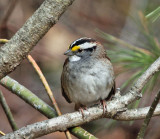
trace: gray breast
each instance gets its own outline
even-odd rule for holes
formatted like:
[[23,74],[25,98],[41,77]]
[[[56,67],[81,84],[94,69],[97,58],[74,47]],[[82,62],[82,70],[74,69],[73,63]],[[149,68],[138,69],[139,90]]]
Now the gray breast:
[[99,101],[99,100],[107,98],[108,95],[111,90],[112,87],[114,82],[114,75],[112,66],[110,62],[106,59],[104,59],[104,61],[96,61],[87,62],[87,64],[83,62],[83,64],[78,64],[78,62],[70,62],[68,66],[68,69],[69,73],[66,77],[68,81],[66,84],[68,92],[69,97],[71,101],[77,104],[88,105],[90,105]]

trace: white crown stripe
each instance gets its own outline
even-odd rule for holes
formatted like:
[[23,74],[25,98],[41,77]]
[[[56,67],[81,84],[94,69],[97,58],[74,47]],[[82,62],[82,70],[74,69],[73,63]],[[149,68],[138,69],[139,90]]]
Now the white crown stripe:
[[78,46],[80,46],[80,49],[86,49],[91,48],[97,44],[95,43],[91,43],[87,42]]

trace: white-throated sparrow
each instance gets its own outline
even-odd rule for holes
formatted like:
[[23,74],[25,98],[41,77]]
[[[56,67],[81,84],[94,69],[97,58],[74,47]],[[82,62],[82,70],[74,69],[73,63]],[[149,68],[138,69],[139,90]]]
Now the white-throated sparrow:
[[[69,103],[74,102],[75,104],[75,109],[80,108],[88,106],[97,103],[98,101],[102,101],[104,107],[103,107],[105,110],[105,104],[103,100],[106,100],[110,98],[112,94],[114,94],[115,90],[114,73],[112,65],[109,58],[107,57],[106,52],[104,48],[100,43],[93,39],[89,38],[80,38],[72,43],[69,47],[69,48],[64,54],[68,56],[68,57],[65,61],[61,78],[61,83],[62,93],[65,98]],[[83,115],[83,109],[81,109],[82,113]]]

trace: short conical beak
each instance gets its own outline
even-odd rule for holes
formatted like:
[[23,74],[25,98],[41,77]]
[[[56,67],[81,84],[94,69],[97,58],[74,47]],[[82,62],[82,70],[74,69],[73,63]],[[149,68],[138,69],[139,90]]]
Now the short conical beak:
[[69,49],[63,54],[69,56],[71,56],[75,54]]

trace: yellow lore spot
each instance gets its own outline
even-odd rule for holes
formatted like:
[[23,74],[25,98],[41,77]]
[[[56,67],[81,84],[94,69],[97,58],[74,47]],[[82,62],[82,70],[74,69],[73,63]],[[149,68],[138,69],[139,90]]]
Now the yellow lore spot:
[[75,46],[70,50],[74,51],[78,51],[76,50],[80,49],[80,46]]

